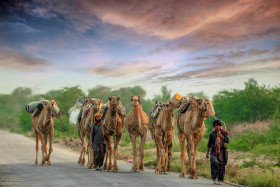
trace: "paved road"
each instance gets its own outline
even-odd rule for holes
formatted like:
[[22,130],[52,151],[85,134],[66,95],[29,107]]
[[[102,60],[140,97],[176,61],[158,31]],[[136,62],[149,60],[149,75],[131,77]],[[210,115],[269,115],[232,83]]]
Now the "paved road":
[[[33,165],[35,158],[35,140],[16,134],[4,131],[0,131],[0,186],[175,186],[177,187],[182,186],[186,187],[191,186],[214,186],[211,180],[201,177],[197,180],[192,180],[178,177],[179,173],[164,175],[156,175],[153,170],[147,168],[144,172],[136,173],[129,172],[132,165],[122,161],[118,161],[120,173],[90,170],[85,167],[78,166],[76,162],[79,156],[77,153],[56,145],[54,145],[54,151],[51,158],[52,162],[52,166],[35,166]],[[223,184],[223,186],[232,186],[227,184]],[[41,151],[38,155],[40,160]]]

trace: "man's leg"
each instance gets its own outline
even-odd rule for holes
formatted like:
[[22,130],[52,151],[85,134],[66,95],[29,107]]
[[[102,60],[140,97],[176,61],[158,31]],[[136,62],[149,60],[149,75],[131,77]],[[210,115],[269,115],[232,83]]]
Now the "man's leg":
[[219,164],[218,179],[219,182],[222,182],[224,180],[225,172],[225,165],[223,164]]
[[218,168],[218,163],[214,162],[211,162],[211,176],[214,183],[216,183],[216,180],[218,176],[218,170],[219,166]]
[[106,152],[105,144],[101,144],[100,149],[99,164],[100,167],[104,166],[103,165],[105,152]]

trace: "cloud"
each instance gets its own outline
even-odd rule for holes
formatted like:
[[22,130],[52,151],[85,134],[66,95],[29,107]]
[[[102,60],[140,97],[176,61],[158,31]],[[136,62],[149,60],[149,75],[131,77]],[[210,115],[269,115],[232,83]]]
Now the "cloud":
[[[280,57],[276,57],[274,58],[268,58],[260,59],[252,61],[248,61],[244,63],[240,64],[235,62],[222,63],[218,63],[206,66],[204,66],[198,69],[194,70],[184,70],[184,71],[180,73],[172,72],[167,73],[167,75],[162,76],[161,77],[159,73],[155,73],[150,76],[158,76],[157,78],[152,81],[155,82],[159,82],[180,81],[198,79],[204,80],[218,78],[223,78],[232,77],[240,75],[249,75],[256,72],[262,73],[261,72],[279,71],[280,69]],[[198,67],[202,64],[197,64]]]
[[35,33],[40,31],[23,23],[17,22],[0,22],[0,27],[4,30],[6,30],[10,32],[27,33]]
[[0,48],[0,68],[6,68],[24,72],[26,71],[43,70],[49,63],[48,61],[43,59],[31,56],[24,55],[19,53],[12,50],[1,50]]
[[166,39],[176,39],[197,32],[201,37],[205,34],[211,34],[210,38],[217,40],[221,37],[224,39],[226,37],[233,38],[237,36],[250,37],[250,35],[263,35],[278,32],[279,9],[280,1],[257,1],[253,0],[243,1],[221,1],[218,3],[214,0],[189,2],[191,1],[181,1],[171,0],[160,3],[156,1],[142,0],[119,1],[115,0],[106,1],[100,0],[91,1],[85,0],[80,3],[86,11],[90,11],[105,23],[109,23],[115,25],[119,25],[136,30],[140,34],[157,36]]
[[131,75],[135,75],[151,71],[160,68],[159,66],[155,66],[151,65],[147,62],[138,61],[134,61],[132,62],[116,62],[118,63],[110,62],[102,62],[95,65],[88,70],[88,72],[93,73],[104,76],[118,77],[123,76]]

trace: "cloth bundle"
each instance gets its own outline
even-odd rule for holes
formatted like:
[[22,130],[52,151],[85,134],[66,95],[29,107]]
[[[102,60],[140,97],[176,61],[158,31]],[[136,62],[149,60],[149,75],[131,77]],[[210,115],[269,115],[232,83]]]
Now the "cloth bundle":
[[[36,108],[40,105],[42,105],[43,102],[48,102],[48,100],[40,100],[38,101],[33,101],[29,103],[25,106],[26,111],[29,113],[33,113]],[[53,111],[52,111],[54,115],[58,118],[61,116],[59,109],[55,104],[53,107]],[[35,116],[40,114],[40,112],[42,109],[41,107],[41,110],[37,110],[38,114],[35,115]]]
[[217,137],[215,141],[215,148],[216,148],[215,150],[215,154],[218,155],[220,154],[221,148],[226,148],[223,135],[220,133],[225,133],[229,134],[230,133],[226,130],[221,129],[221,130],[217,132]]
[[69,120],[69,124],[72,125],[76,125],[78,124],[78,120],[80,112],[81,112],[81,108],[86,101],[87,101],[88,97],[80,97],[79,99],[78,97],[76,104],[68,110]]

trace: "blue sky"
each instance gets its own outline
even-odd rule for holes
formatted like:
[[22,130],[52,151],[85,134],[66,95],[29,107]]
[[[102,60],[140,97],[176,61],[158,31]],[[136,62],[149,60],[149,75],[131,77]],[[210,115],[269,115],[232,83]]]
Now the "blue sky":
[[138,85],[144,87],[149,98],[159,93],[162,85],[167,85],[172,92],[185,95],[191,92],[203,91],[210,97],[218,91],[225,89],[243,89],[245,81],[252,77],[256,79],[259,83],[273,86],[279,84],[280,76],[280,1],[251,0],[241,1],[185,1],[165,0],[161,1],[137,0],[118,1],[110,0],[68,0],[64,1],[54,0],[7,1],[3,0],[0,5],[0,93],[9,93],[18,86],[30,87],[34,93],[42,93],[67,86],[73,86],[80,85],[84,91],[97,85],[109,86],[115,89],[122,87]]

